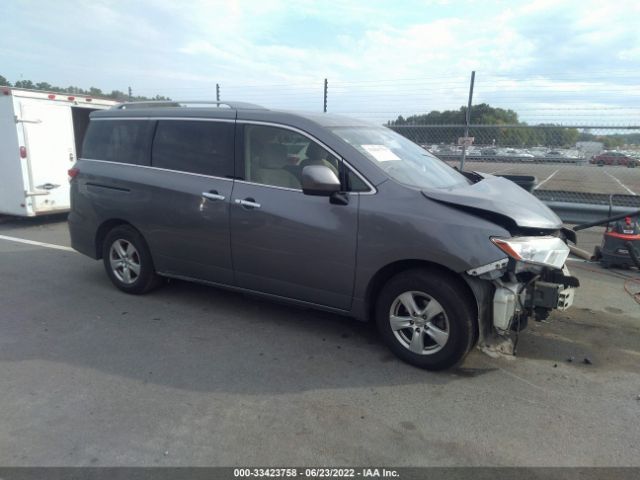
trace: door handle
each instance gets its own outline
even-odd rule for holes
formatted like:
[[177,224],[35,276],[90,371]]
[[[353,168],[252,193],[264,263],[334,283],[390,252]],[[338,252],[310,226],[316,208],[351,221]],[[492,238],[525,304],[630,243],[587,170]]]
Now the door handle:
[[236,204],[240,205],[249,209],[257,209],[261,208],[261,205],[251,198],[246,198],[248,199],[236,199],[235,202]]
[[209,192],[204,192],[203,191],[202,196],[210,200],[224,200],[225,196],[218,194],[218,192],[214,190],[213,190]]

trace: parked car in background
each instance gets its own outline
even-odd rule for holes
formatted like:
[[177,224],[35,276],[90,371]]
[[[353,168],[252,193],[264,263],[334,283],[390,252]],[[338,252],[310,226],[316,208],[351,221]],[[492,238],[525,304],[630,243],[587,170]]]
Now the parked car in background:
[[535,157],[534,155],[524,150],[514,149],[509,149],[504,152],[504,155],[510,157],[514,160],[517,160],[523,162],[528,162],[532,161]]
[[481,150],[481,155],[484,156],[495,156],[499,155],[498,151],[494,149],[486,149],[486,148]]
[[638,166],[639,161],[621,152],[611,151],[606,151],[593,157],[590,162],[599,166],[610,165],[617,165],[626,166],[632,168]]

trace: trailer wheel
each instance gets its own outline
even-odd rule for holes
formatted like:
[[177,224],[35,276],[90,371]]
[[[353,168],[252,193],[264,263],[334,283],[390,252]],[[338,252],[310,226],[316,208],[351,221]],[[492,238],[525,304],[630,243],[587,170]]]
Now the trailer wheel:
[[111,230],[106,236],[103,246],[103,262],[107,275],[115,286],[126,293],[135,294],[144,294],[156,287],[160,284],[160,277],[156,274],[151,255],[146,243],[141,234],[131,226],[125,225],[120,225]]

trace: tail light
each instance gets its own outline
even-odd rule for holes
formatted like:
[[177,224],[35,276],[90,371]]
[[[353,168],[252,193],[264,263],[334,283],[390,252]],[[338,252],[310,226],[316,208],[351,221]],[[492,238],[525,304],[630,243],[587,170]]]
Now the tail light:
[[68,173],[69,181],[73,180],[80,172],[81,171],[77,168],[75,167],[68,169]]
[[27,150],[25,146],[20,146],[19,148],[20,158],[24,159],[27,158]]
[[57,97],[56,96],[55,94],[50,94],[46,97],[49,97],[47,98],[53,100]]

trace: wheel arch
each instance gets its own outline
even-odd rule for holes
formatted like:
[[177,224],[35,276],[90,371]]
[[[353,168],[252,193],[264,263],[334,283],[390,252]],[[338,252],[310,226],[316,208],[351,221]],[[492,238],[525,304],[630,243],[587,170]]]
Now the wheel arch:
[[[473,311],[480,312],[480,306],[476,295],[473,290],[460,274],[440,264],[424,260],[416,259],[405,259],[395,261],[384,266],[377,271],[372,277],[367,286],[365,296],[365,317],[368,321],[372,319],[376,300],[381,290],[388,281],[393,277],[403,272],[410,270],[420,269],[435,273],[444,277],[455,283],[458,287],[467,293],[467,298]],[[475,339],[478,338],[480,326],[480,317],[474,323],[475,334]]]
[[112,218],[101,223],[96,232],[94,243],[95,245],[96,259],[101,259],[103,256],[103,247],[104,241],[108,233],[116,227],[122,225],[126,225],[131,227],[140,233],[138,229],[128,221],[118,218]]

